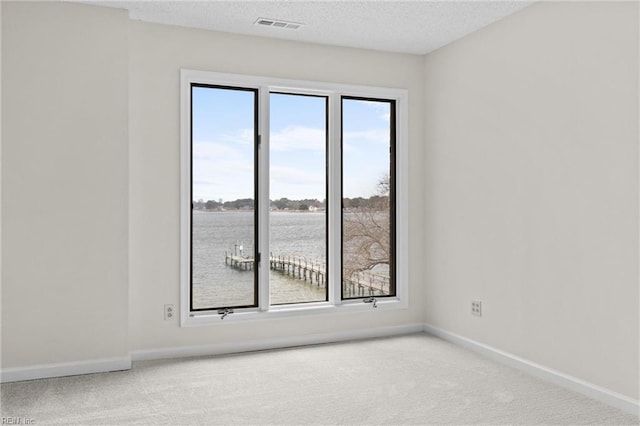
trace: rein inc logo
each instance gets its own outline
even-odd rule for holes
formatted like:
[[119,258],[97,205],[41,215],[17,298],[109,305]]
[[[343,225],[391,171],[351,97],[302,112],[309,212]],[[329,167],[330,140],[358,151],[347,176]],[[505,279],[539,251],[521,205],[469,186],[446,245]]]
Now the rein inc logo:
[[34,425],[36,424],[35,420],[30,418],[24,417],[2,417],[1,420],[1,424],[4,425]]

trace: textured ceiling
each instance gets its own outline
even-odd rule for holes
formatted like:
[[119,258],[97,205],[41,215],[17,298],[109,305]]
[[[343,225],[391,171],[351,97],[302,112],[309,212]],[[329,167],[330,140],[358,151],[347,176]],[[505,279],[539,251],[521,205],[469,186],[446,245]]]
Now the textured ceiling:
[[[130,19],[227,32],[308,42],[405,53],[424,54],[434,50],[530,5],[531,1],[315,1],[100,1],[82,0],[86,3],[128,9]],[[283,29],[253,25],[258,17],[304,23],[300,30]]]

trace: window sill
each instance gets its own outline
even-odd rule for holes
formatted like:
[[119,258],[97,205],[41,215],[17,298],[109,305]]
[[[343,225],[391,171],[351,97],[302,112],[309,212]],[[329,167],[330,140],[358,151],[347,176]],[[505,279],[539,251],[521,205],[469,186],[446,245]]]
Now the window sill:
[[371,303],[364,303],[362,299],[344,301],[342,304],[335,305],[328,302],[273,306],[267,311],[261,311],[256,308],[250,309],[240,309],[222,319],[220,314],[215,311],[210,311],[194,313],[188,313],[181,316],[181,327],[208,326],[215,326],[256,321],[275,320],[286,318],[298,318],[306,316],[332,316],[364,312],[408,309],[408,303],[398,298],[377,299],[377,305],[375,309]]

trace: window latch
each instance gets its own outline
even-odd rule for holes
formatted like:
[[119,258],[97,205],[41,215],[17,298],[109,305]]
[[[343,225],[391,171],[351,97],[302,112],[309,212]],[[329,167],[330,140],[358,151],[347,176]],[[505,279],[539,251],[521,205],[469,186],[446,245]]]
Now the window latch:
[[373,308],[377,308],[377,299],[374,297],[364,298],[363,301],[365,303],[372,303],[372,306]]
[[221,315],[221,320],[223,320],[227,315],[232,314],[234,313],[233,309],[227,308],[223,308],[225,309],[219,309],[217,313],[220,315]]

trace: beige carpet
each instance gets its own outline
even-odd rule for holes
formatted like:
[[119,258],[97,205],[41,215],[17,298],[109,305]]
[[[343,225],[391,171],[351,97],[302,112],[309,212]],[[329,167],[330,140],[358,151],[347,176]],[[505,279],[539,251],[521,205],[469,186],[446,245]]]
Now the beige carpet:
[[2,416],[33,419],[36,425],[53,424],[165,424],[169,425],[288,424],[611,424],[619,425],[638,424],[638,418],[578,394],[547,383],[431,336],[417,335],[226,356],[163,361],[137,362],[131,371],[12,383],[1,385]]

